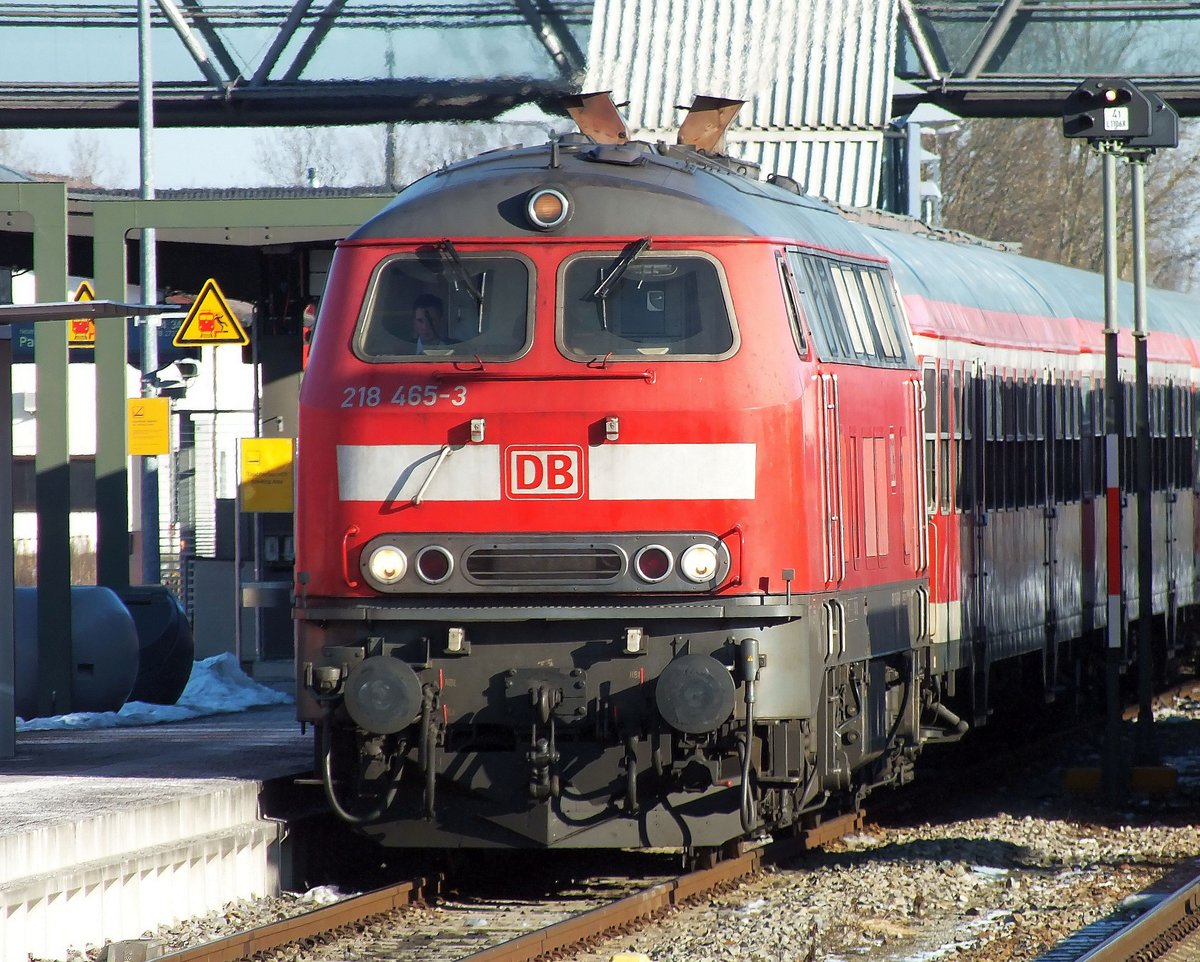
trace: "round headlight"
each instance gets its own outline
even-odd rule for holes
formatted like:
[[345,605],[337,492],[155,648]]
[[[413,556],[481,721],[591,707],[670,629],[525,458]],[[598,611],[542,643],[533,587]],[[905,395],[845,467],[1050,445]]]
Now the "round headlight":
[[549,230],[559,226],[566,221],[570,208],[568,199],[562,192],[551,188],[542,188],[531,193],[527,202],[527,215],[532,225],[542,230]]
[[716,549],[708,544],[694,544],[685,550],[680,559],[680,572],[689,580],[696,583],[711,581],[715,577],[718,567],[718,558]]
[[387,585],[395,584],[403,578],[407,571],[408,563],[405,553],[397,547],[392,545],[382,545],[373,551],[368,560],[367,569],[371,577],[379,583]]
[[633,559],[633,567],[639,578],[649,583],[657,583],[663,581],[671,572],[673,564],[673,558],[669,550],[660,545],[648,545],[639,550]]
[[449,552],[444,547],[434,545],[422,548],[416,556],[414,564],[415,571],[421,579],[430,584],[440,584],[449,578],[453,570],[453,560]]

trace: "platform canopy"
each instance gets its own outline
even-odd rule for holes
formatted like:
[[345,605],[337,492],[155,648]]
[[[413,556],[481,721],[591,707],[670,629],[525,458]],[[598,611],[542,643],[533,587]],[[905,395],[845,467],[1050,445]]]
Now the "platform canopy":
[[[471,120],[492,118],[520,102],[555,103],[581,72],[594,5],[588,0],[364,0],[152,0],[152,22],[156,123],[159,127],[367,123],[400,120]],[[137,127],[138,5],[128,0],[55,0],[0,5],[0,129],[71,127]]]
[[896,75],[916,86],[896,95],[897,114],[907,113],[919,101],[931,102],[964,117],[993,116],[1008,117],[1061,116],[1065,98],[1087,77],[1129,77],[1166,99],[1181,116],[1200,116],[1200,3],[1166,0],[896,0],[899,19]]

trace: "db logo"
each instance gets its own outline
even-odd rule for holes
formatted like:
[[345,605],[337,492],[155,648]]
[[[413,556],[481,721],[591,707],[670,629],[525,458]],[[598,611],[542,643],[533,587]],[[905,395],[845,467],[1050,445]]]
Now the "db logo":
[[562,447],[512,447],[507,449],[507,494],[509,498],[554,499],[578,499],[583,497],[582,471],[583,457],[582,448],[575,446]]

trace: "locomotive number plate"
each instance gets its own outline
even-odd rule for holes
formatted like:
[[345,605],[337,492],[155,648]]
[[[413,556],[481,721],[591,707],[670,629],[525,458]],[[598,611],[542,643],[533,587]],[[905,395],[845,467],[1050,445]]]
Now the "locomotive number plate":
[[445,403],[455,406],[461,406],[466,403],[468,391],[465,385],[425,384],[421,385],[400,385],[393,390],[375,385],[344,386],[342,390],[341,408],[393,406],[423,406],[430,407]]

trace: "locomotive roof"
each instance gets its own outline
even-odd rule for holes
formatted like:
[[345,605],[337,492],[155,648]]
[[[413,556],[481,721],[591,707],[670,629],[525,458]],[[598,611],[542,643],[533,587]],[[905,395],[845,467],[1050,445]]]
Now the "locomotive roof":
[[[352,235],[350,239],[450,236],[531,237],[541,233],[531,228],[524,214],[525,196],[536,187],[559,187],[571,195],[573,211],[570,221],[553,236],[622,237],[662,234],[667,224],[670,234],[704,236],[755,236],[790,237],[847,252],[868,253],[860,230],[823,202],[744,175],[746,167],[735,161],[712,158],[688,148],[632,142],[618,145],[597,144],[579,134],[563,139],[556,153],[548,146],[495,151],[444,168],[403,189],[389,206]],[[551,166],[556,155],[559,166]]]

